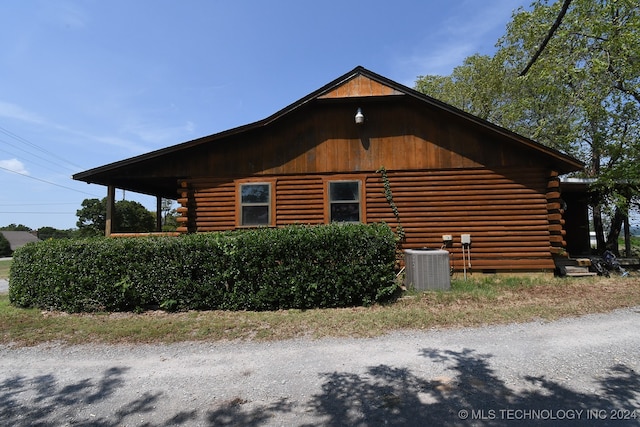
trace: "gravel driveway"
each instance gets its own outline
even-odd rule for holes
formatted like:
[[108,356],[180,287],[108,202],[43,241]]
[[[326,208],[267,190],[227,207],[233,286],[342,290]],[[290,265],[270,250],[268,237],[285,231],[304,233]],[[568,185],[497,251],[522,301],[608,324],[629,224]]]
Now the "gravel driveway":
[[70,346],[46,345],[30,348],[0,347],[0,418],[2,425],[183,426],[210,425],[220,426],[305,425],[349,426],[412,425],[608,425],[617,426],[640,425],[640,330],[640,306],[611,313],[557,321],[447,330],[407,331],[373,339],[305,339],[266,343],[188,343],[168,345]]

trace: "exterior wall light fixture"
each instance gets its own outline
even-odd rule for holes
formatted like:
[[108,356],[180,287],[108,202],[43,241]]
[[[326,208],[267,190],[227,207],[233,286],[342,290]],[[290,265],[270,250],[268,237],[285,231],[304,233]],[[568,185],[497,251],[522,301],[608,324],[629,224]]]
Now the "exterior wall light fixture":
[[362,112],[361,108],[358,108],[356,113],[355,116],[355,123],[358,124],[363,124],[365,120],[365,118]]

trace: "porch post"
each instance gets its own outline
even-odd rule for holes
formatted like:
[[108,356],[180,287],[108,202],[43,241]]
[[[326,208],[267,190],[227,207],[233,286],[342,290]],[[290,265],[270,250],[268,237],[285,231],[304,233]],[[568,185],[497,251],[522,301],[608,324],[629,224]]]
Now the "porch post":
[[108,237],[110,236],[113,230],[113,221],[115,210],[115,190],[116,192],[115,186],[109,184],[108,188],[107,203],[107,208],[105,226],[105,236]]
[[156,195],[156,231],[161,233],[162,229],[162,197],[158,195],[157,197]]

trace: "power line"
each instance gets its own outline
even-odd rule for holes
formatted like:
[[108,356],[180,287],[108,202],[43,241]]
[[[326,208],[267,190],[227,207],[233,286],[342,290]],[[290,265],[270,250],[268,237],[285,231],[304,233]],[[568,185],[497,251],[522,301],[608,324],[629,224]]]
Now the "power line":
[[38,178],[22,173],[0,166],[0,169],[19,175],[25,177],[41,182],[51,185],[53,185],[61,188],[91,196],[96,197],[100,197],[93,194],[65,186],[42,179]]
[[[77,165],[62,157],[50,151],[45,149],[30,141],[12,132],[1,126],[0,127],[0,132],[39,151],[49,156],[57,159],[73,167],[72,168],[66,167],[67,169],[76,170],[80,170],[85,169],[81,166]],[[41,157],[31,153],[31,155],[41,158]]]
[[44,214],[48,215],[53,214],[57,214],[66,215],[75,214],[75,212],[59,212],[41,211],[37,212],[33,211],[0,211],[0,214]]
[[[59,171],[54,169],[47,165],[45,165],[41,163],[30,160],[29,162],[30,164],[34,164],[40,167],[48,170],[55,173],[59,173]],[[22,151],[24,151],[29,155],[39,158],[48,162],[49,165],[55,163],[53,163],[48,160],[34,154],[26,152],[26,151],[18,147],[14,147]],[[8,150],[0,149],[1,152],[4,152],[17,157],[16,154],[9,151]],[[7,141],[0,138],[0,142],[4,142],[10,145],[13,145],[7,142]],[[68,171],[72,169],[65,167]]]
[[8,203],[10,204],[0,202],[0,205],[4,207],[13,206],[51,206],[72,205],[77,205],[77,203],[18,203],[20,204],[14,203]]

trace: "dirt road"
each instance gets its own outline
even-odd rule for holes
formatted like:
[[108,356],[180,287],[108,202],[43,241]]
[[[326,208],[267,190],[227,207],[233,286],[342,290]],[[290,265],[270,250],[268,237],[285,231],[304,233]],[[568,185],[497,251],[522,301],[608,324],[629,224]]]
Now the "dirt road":
[[297,340],[267,343],[190,343],[167,345],[117,346],[91,345],[65,347],[52,344],[30,348],[0,347],[0,424],[13,426],[50,425],[132,426],[207,425],[241,426],[284,425],[370,426],[389,425],[582,425],[640,426],[640,307],[561,321],[450,330],[408,331],[373,339],[347,339]]

